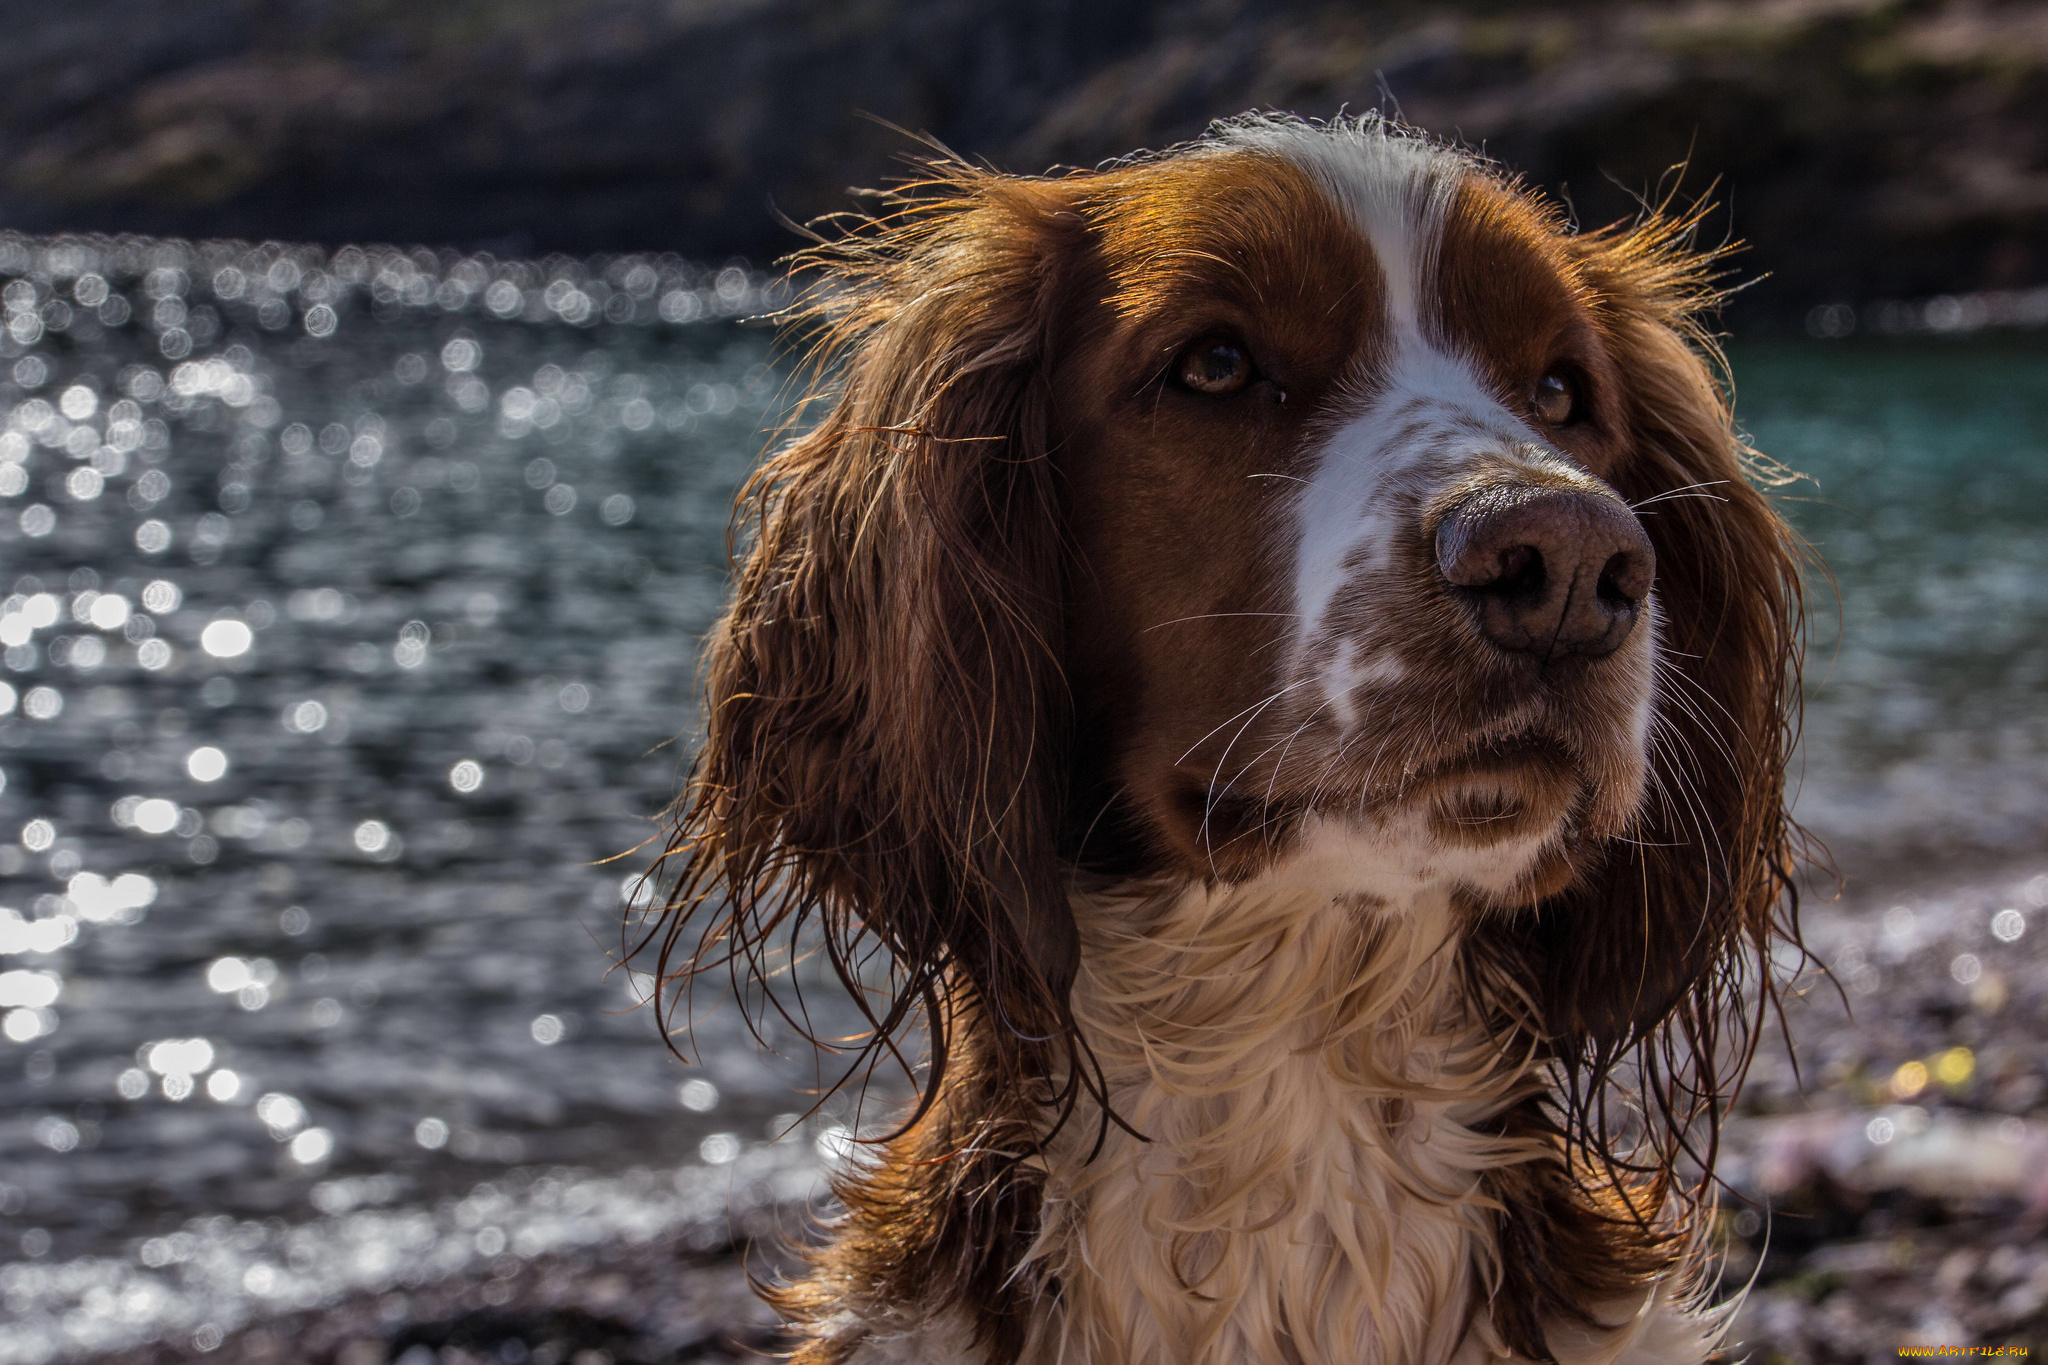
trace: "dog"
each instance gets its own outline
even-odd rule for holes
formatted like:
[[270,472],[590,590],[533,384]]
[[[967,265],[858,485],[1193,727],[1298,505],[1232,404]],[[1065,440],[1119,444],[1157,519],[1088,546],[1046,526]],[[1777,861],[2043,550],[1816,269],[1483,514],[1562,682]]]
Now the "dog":
[[1086,172],[1018,178],[944,159],[796,259],[817,281],[791,313],[815,334],[809,412],[741,494],[734,600],[707,643],[703,738],[664,860],[674,883],[655,927],[671,1011],[706,972],[774,991],[802,952],[821,952],[873,1026],[854,1062],[918,1055],[915,1107],[836,1175],[839,1213],[802,1278],[771,1291],[806,1362],[1121,1365],[1699,1361],[1716,1351],[1728,1310],[1709,1306],[1714,1123],[1745,1068],[1771,994],[1770,947],[1797,934],[1784,789],[1802,631],[1798,544],[1765,497],[1787,475],[1739,438],[1709,332],[1720,254],[1691,247],[1698,212],[1587,231],[1477,157],[1373,115],[1316,123],[1261,113],[1219,123],[1196,142]]

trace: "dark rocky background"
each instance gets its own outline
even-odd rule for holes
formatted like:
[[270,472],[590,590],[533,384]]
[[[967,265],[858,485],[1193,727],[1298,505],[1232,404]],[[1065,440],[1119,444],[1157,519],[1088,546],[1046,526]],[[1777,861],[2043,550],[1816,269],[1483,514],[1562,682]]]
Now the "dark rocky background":
[[845,190],[897,174],[916,131],[1010,171],[1079,164],[1196,135],[1211,118],[1261,106],[1315,115],[1396,104],[1410,121],[1478,147],[1567,198],[1588,226],[1629,215],[1689,157],[1682,195],[1714,189],[1727,210],[1711,230],[1752,242],[1741,270],[1758,281],[1729,314],[1738,329],[1786,324],[1820,303],[2026,287],[2048,282],[2048,5],[1987,0],[1706,0],[1692,4],[1333,3],[1325,0],[78,0],[9,7],[0,76],[0,224],[35,232],[98,229],[198,236],[479,245],[513,253],[670,249],[701,258],[778,256],[796,242],[776,214],[802,220],[846,205]]

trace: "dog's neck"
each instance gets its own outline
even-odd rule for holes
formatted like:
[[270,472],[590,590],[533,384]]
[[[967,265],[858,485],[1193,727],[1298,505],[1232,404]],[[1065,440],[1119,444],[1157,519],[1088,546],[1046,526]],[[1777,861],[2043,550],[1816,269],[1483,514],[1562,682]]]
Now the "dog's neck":
[[1486,1134],[1485,1123],[1522,1090],[1528,1072],[1482,1032],[1465,999],[1458,959],[1459,918],[1447,887],[1387,867],[1382,892],[1340,891],[1299,866],[1239,885],[1091,896],[1075,905],[1085,945],[1073,1008],[1119,1115],[1139,1137],[1112,1126],[1097,1153],[1098,1124],[1071,1121],[1049,1150],[1037,1260],[1062,1286],[1062,1304],[1025,1358],[1184,1365],[1252,1361],[1440,1362],[1451,1358],[1496,1273],[1496,1252],[1482,1172],[1535,1156],[1526,1145]]
[[[1020,1339],[995,1351],[971,1304],[891,1294],[854,1304],[824,1325],[847,1352],[798,1358],[886,1365],[1532,1365],[1507,1347],[1489,1304],[1528,1268],[1503,1266],[1502,1219],[1541,1186],[1568,1200],[1557,1142],[1539,1124],[1511,1121],[1547,1087],[1530,1028],[1488,1031],[1514,1009],[1513,987],[1474,980],[1460,957],[1468,921],[1436,859],[1406,857],[1401,846],[1346,860],[1330,844],[1255,881],[1229,885],[1127,886],[1074,899],[1084,952],[1071,1003],[1119,1122],[1084,1106],[1004,1175],[1034,1190],[1028,1245],[1008,1243],[996,1271],[1031,1302]],[[1689,1272],[1584,1299],[1589,1318],[1544,1316],[1547,1345],[1559,1365],[1697,1365],[1714,1349],[1727,1315],[1702,1312]],[[942,1123],[922,1151],[934,1156],[985,1141],[971,1111]],[[847,1243],[895,1274],[900,1232]],[[901,1204],[904,1185],[870,1184],[864,1208]],[[968,1199],[992,1198],[997,1186],[976,1179]],[[928,1155],[901,1170],[942,1173]],[[994,1146],[1012,1148],[1016,1140],[992,1128]]]

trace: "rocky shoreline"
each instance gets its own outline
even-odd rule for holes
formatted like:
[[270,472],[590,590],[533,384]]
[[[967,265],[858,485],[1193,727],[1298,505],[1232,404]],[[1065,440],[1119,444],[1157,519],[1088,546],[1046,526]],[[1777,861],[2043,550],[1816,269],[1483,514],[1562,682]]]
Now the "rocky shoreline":
[[[1796,1072],[1782,1034],[1769,1036],[1725,1133],[1724,1292],[1750,1286],[1733,1325],[1731,1357],[1815,1365],[1886,1359],[1912,1345],[2048,1346],[2048,1063],[2036,1041],[2048,1004],[2048,878],[2027,865],[1934,889],[1814,907],[1805,915],[1808,944],[1835,968],[1832,978],[1802,973],[1787,1001],[1784,1024],[1800,1060]],[[97,1365],[166,1365],[177,1361],[335,1365],[677,1365],[754,1359],[775,1348],[772,1319],[748,1288],[748,1275],[773,1277],[806,1213],[784,1159],[734,1189],[731,1218],[677,1222],[641,1239],[573,1246],[530,1257],[487,1257],[451,1274],[382,1286],[223,1332],[209,1326],[151,1345],[88,1357]]]
[[1779,1038],[1767,1043],[1725,1136],[1730,1196],[1721,1215],[1730,1240],[1723,1284],[1753,1283],[1733,1332],[1756,1361],[1835,1362],[1889,1360],[1908,1345],[2048,1348],[2048,1110],[2048,1060],[2038,1043],[2048,1008],[2048,881],[2042,861],[1933,888],[1816,907],[1805,916],[1808,944],[1833,969],[1833,978],[1809,978],[1784,1013],[1799,1069]]
[[105,230],[173,235],[485,246],[506,254],[672,249],[705,261],[740,252],[765,263],[798,243],[784,224],[849,207],[845,189],[898,175],[918,133],[1013,172],[1081,165],[1194,136],[1213,118],[1266,107],[1318,116],[1379,107],[1485,152],[1561,197],[1589,227],[1634,215],[1645,197],[1714,195],[1726,208],[1704,231],[1753,243],[1737,267],[1748,288],[1729,314],[1737,330],[1800,321],[1817,305],[2017,290],[2048,284],[2048,11],[2022,0],[1614,0],[1510,8],[1478,1],[1362,7],[1333,0],[861,0],[461,0],[402,8],[365,1],[252,8],[234,0],[99,0],[20,14],[0,55],[0,224],[34,232]]

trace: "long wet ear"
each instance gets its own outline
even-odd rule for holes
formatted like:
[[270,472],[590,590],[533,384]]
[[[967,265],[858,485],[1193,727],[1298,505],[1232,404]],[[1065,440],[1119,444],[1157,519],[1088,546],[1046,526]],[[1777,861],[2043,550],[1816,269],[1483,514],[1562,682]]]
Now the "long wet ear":
[[[929,1031],[928,1101],[945,1072],[952,991],[969,985],[1005,1040],[1020,1082],[1059,1070],[1031,1050],[1070,1036],[1066,1003],[1079,947],[1055,853],[1070,709],[1062,675],[1061,529],[1049,463],[1042,359],[1058,309],[1063,245],[1080,229],[1059,186],[952,167],[890,200],[887,211],[797,259],[817,280],[792,320],[814,329],[811,403],[827,408],[814,427],[771,456],[741,495],[735,597],[708,643],[705,736],[665,859],[682,865],[660,929],[664,979],[684,981],[723,966],[743,986],[773,985],[781,950],[824,951],[873,1025],[866,1057],[890,1048],[920,1017]],[[886,952],[887,985],[878,986],[876,947]]]
[[1785,770],[1796,728],[1804,608],[1799,573],[1801,542],[1770,506],[1763,491],[1795,477],[1746,446],[1734,427],[1730,396],[1718,380],[1719,350],[1695,319],[1712,302],[1713,258],[1685,247],[1692,220],[1655,217],[1629,231],[1587,235],[1576,244],[1619,370],[1632,451],[1614,481],[1649,533],[1657,555],[1658,694],[1651,743],[1651,785],[1639,829],[1609,850],[1604,872],[1539,916],[1550,932],[1543,997],[1552,1035],[1604,1052],[1662,1034],[1673,1065],[1696,1076],[1700,1099],[1718,1098],[1723,1089],[1713,1058],[1748,1055],[1746,1042],[1730,1054],[1720,1024],[1753,1016],[1738,997],[1770,980],[1765,961],[1779,918],[1794,850],[1784,805]]
[[[1635,1226],[1639,1265],[1674,1250],[1696,1202],[1676,1168],[1687,1151],[1712,1174],[1712,1115],[1740,1082],[1771,1001],[1773,937],[1798,938],[1790,874],[1798,834],[1784,812],[1784,774],[1796,727],[1802,616],[1800,544],[1761,491],[1793,477],[1744,445],[1717,373],[1718,351],[1694,318],[1712,302],[1713,258],[1686,249],[1687,221],[1655,218],[1634,228],[1569,239],[1620,374],[1632,451],[1613,483],[1638,514],[1656,549],[1657,692],[1649,790],[1637,828],[1590,859],[1578,884],[1482,943],[1486,968],[1529,999],[1564,1080],[1560,1126],[1582,1189],[1621,1223]],[[1610,1118],[1617,1079],[1636,1095]]]

